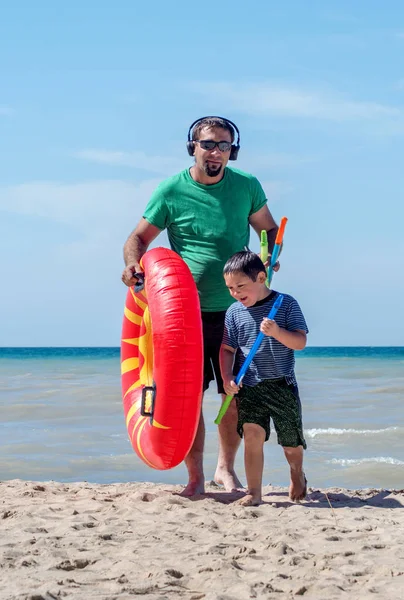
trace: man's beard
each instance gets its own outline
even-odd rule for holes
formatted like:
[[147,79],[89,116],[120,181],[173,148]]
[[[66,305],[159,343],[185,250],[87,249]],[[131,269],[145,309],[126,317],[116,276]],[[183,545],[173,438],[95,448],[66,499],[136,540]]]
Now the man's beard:
[[222,165],[220,165],[217,167],[213,169],[206,163],[204,165],[204,171],[208,177],[215,177],[219,175],[222,169]]

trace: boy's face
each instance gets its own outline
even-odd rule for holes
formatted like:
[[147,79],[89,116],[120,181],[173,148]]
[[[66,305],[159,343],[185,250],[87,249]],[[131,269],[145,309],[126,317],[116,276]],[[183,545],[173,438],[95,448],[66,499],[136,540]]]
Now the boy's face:
[[260,272],[257,277],[256,281],[252,281],[248,276],[243,273],[235,272],[237,273],[228,274],[224,275],[226,285],[232,297],[241,302],[244,306],[249,307],[253,306],[258,301],[266,297],[269,293],[269,291],[265,284],[266,279],[266,275],[264,272]]

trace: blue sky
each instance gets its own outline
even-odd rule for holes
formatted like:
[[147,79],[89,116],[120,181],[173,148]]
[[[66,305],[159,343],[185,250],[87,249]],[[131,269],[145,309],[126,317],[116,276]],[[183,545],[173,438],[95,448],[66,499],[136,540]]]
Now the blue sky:
[[[191,165],[185,147],[188,125],[205,114],[220,114],[235,121],[241,130],[241,149],[237,166],[256,175],[264,186],[274,218],[289,217],[281,266],[273,286],[298,298],[310,327],[309,345],[404,345],[404,327],[401,317],[404,293],[404,206],[404,5],[399,1],[278,2],[266,1],[203,3],[123,0],[58,3],[38,0],[3,4],[0,25],[0,266],[2,285],[0,300],[0,346],[71,345],[118,345],[126,290],[120,280],[123,263],[121,246],[138,221],[153,188],[164,178]],[[259,248],[254,236],[250,247]],[[163,234],[158,244],[167,244]]]

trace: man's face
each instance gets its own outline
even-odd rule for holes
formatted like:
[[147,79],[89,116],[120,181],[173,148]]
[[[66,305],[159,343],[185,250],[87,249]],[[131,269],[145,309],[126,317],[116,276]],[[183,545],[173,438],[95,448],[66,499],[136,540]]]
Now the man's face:
[[[206,150],[202,148],[201,144],[195,141],[195,149],[194,153],[196,165],[210,177],[216,177],[221,174],[228,162],[231,148],[223,152],[216,146],[210,150]],[[221,128],[210,128],[206,127],[201,130],[198,139],[199,142],[207,141],[222,142],[227,142],[231,144],[231,136],[229,131]]]

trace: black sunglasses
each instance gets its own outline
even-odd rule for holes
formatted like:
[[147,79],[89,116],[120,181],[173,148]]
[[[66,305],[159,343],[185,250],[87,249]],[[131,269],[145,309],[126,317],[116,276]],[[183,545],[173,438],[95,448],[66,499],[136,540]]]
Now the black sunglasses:
[[221,152],[227,152],[231,149],[232,143],[227,141],[222,141],[216,142],[212,140],[194,140],[194,141],[199,143],[202,149],[207,150],[212,150],[217,146]]

